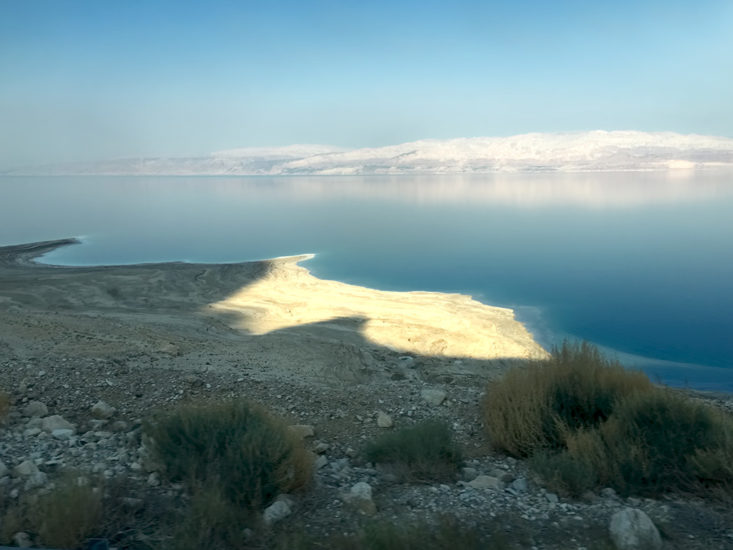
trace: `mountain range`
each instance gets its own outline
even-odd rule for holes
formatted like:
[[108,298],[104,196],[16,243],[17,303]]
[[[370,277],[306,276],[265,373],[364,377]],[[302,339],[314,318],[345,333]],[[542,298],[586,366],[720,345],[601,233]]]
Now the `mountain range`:
[[293,145],[284,147],[232,149],[194,157],[165,157],[131,158],[98,162],[58,164],[12,171],[5,174],[69,175],[336,175],[525,172],[549,171],[566,172],[686,170],[716,167],[733,168],[733,142],[732,138],[665,132],[599,131],[560,133],[531,133],[507,137],[483,137],[436,140],[429,139],[382,147],[348,149],[322,145]]

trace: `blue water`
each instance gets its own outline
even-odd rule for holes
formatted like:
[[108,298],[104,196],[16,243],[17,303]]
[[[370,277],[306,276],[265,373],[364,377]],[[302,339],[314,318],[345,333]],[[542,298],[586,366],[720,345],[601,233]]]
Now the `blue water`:
[[513,307],[543,345],[550,345],[566,337],[587,339],[670,384],[733,392],[733,175],[710,172],[563,175],[347,177],[76,177],[0,178],[0,245],[77,236],[83,237],[84,245],[61,248],[43,260],[66,265],[111,264],[173,260],[229,262],[305,253],[318,254],[306,265],[318,276],[385,289],[466,292],[487,303]]

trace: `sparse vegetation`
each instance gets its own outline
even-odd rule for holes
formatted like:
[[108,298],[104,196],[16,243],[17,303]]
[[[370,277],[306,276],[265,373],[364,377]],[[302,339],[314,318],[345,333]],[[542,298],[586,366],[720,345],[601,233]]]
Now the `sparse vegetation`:
[[441,480],[453,478],[462,461],[462,453],[460,448],[454,441],[450,429],[446,423],[436,420],[428,420],[414,426],[383,434],[365,448],[365,456],[370,462],[388,464],[405,477],[418,480]]
[[252,510],[268,505],[280,492],[288,492],[304,487],[311,478],[312,461],[301,442],[296,440],[284,423],[260,407],[245,400],[239,399],[216,403],[187,404],[160,415],[146,426],[146,433],[151,438],[153,450],[165,468],[165,473],[171,480],[186,482],[193,493],[202,488],[218,488],[223,498],[235,505]]
[[72,474],[68,474],[60,478],[55,487],[49,491],[9,504],[2,515],[2,542],[9,542],[14,533],[25,530],[37,534],[42,545],[59,548],[78,548],[90,536],[100,534],[103,515],[103,493],[101,487],[91,484],[87,478]]
[[605,359],[595,347],[586,343],[575,345],[566,343],[560,348],[554,350],[549,361],[531,363],[527,367],[510,370],[503,379],[490,385],[483,404],[484,420],[495,448],[516,456],[527,457],[541,450],[564,448],[567,435],[583,428],[595,428],[609,418],[620,398],[638,392],[649,391],[654,387],[644,373],[625,370],[619,363]]
[[335,550],[452,550],[456,548],[471,550],[507,550],[513,548],[497,530],[483,530],[460,524],[454,517],[443,517],[435,526],[424,522],[404,525],[385,521],[372,522],[354,535],[339,535],[317,540],[302,534],[291,535],[280,538],[278,546],[281,550],[318,550],[322,549]]
[[485,421],[494,445],[512,454],[530,457],[530,464],[554,490],[575,495],[598,486],[610,486],[624,494],[654,495],[671,490],[701,491],[712,487],[725,490],[733,489],[733,420],[725,413],[655,386],[642,373],[625,371],[619,364],[605,360],[597,350],[588,344],[566,345],[553,352],[550,362],[508,372],[504,379],[490,386],[484,404]]

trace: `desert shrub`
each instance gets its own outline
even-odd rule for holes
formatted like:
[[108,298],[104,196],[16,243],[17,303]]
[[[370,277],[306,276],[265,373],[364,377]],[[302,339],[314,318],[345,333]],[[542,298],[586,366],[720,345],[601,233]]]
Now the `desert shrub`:
[[61,548],[77,548],[90,536],[100,534],[103,512],[101,488],[92,486],[86,478],[69,475],[60,480],[50,492],[40,495],[36,503],[27,510],[28,519],[44,545]]
[[578,461],[583,462],[593,470],[601,484],[613,487],[623,494],[633,493],[654,495],[673,490],[699,491],[714,487],[733,488],[733,420],[722,412],[668,391],[660,389],[652,392],[629,396],[620,403],[609,420],[593,433],[579,434],[568,439],[569,453]]
[[202,487],[217,486],[221,491],[221,495],[233,504],[252,509],[267,505],[281,492],[288,492],[305,486],[311,475],[312,461],[304,447],[288,430],[284,423],[260,407],[242,399],[215,403],[187,404],[161,414],[146,426],[146,433],[150,437],[153,452],[164,466],[166,475],[172,480],[187,482],[192,490]]
[[364,453],[367,460],[376,463],[389,464],[408,478],[420,480],[440,480],[453,478],[462,461],[462,453],[460,448],[454,441],[449,427],[442,421],[428,420],[411,427],[405,428],[382,434],[375,440],[367,445]]
[[245,529],[252,519],[247,510],[235,505],[221,493],[220,488],[213,486],[199,489],[193,496],[184,516],[175,530],[171,541],[165,546],[170,550],[185,550],[216,549],[239,550],[247,547],[247,538],[245,534]]
[[529,466],[542,477],[548,489],[560,494],[575,497],[580,496],[586,491],[595,487],[598,481],[596,471],[583,460],[579,460],[573,455],[567,451],[557,452],[541,451],[530,457]]
[[529,456],[541,449],[564,449],[567,435],[580,429],[596,427],[609,418],[620,398],[634,393],[649,391],[654,387],[644,373],[625,370],[618,362],[606,360],[595,347],[587,343],[577,344],[564,343],[562,347],[553,351],[548,361],[530,363],[525,367],[511,370],[500,380],[490,384],[483,402],[483,416],[493,444],[496,448],[517,456]]

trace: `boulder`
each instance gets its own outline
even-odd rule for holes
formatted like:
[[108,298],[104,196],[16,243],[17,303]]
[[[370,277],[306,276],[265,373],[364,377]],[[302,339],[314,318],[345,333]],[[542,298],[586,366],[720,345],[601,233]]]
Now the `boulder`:
[[101,400],[91,407],[91,413],[94,418],[101,419],[108,419],[112,417],[115,413],[116,409],[105,402]]
[[38,401],[31,401],[23,408],[22,412],[24,416],[33,418],[38,417],[43,417],[48,415],[48,409],[46,405],[42,402]]
[[344,497],[345,501],[364,515],[371,516],[377,512],[376,506],[372,499],[372,488],[367,482],[359,482],[352,486],[349,492]]
[[387,429],[393,427],[393,421],[391,417],[387,414],[381,411],[377,415],[377,426],[380,428]]
[[66,429],[75,430],[74,425],[67,421],[62,417],[58,415],[51,415],[53,416],[48,416],[42,419],[41,429],[46,432],[50,433],[58,429]]
[[446,397],[446,392],[442,390],[438,389],[423,389],[421,392],[421,396],[429,405],[434,406],[438,406],[442,404]]
[[278,500],[266,508],[263,513],[263,520],[266,525],[271,525],[289,516],[292,512],[291,507],[286,500]]
[[505,483],[499,479],[495,477],[486,475],[481,475],[464,485],[476,489],[489,489],[502,491],[505,487]]
[[618,550],[659,550],[663,547],[660,535],[656,527],[646,513],[641,510],[627,507],[616,513],[611,517],[609,528],[610,536]]

